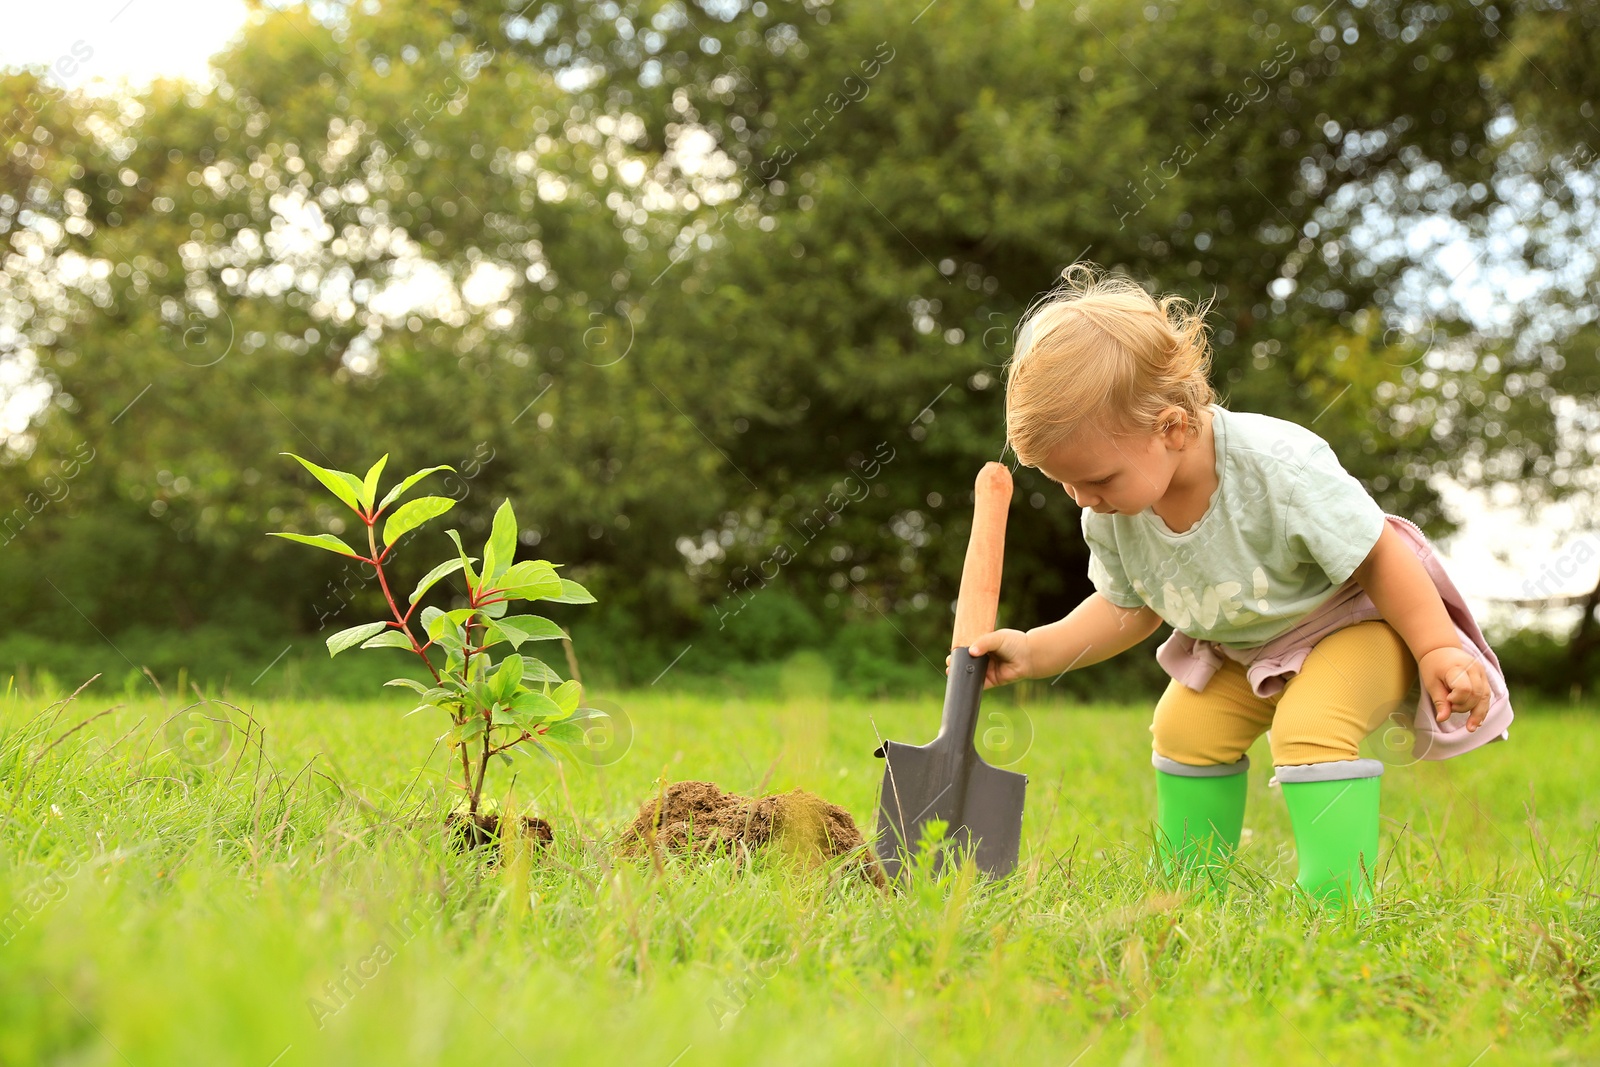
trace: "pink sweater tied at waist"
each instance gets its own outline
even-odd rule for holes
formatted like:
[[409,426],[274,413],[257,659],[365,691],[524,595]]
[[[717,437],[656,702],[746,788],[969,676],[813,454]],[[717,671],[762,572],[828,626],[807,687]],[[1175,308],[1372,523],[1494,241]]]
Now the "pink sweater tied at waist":
[[[1194,691],[1203,691],[1226,657],[1244,665],[1253,693],[1266,699],[1278,695],[1301,668],[1315,644],[1341,628],[1382,617],[1361,586],[1353,578],[1337,589],[1331,597],[1287,632],[1264,645],[1241,649],[1194,638],[1175,629],[1157,650],[1157,660],[1170,677]],[[1422,532],[1411,521],[1390,515],[1386,522],[1416,553],[1433,582],[1456,629],[1462,648],[1482,661],[1488,680],[1491,706],[1483,723],[1473,733],[1466,730],[1467,713],[1456,713],[1438,723],[1430,696],[1421,691],[1414,719],[1413,758],[1441,761],[1508,737],[1508,727],[1514,716],[1503,670],[1460,593]]]

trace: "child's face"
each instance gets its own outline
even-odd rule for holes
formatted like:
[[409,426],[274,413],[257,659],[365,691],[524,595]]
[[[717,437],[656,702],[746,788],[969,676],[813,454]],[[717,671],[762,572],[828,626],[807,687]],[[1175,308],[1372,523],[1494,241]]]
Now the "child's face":
[[1046,476],[1063,485],[1070,497],[1079,505],[1100,514],[1135,514],[1158,502],[1165,495],[1177,469],[1185,441],[1183,431],[1130,433],[1090,427],[1080,430],[1057,446],[1039,468]]

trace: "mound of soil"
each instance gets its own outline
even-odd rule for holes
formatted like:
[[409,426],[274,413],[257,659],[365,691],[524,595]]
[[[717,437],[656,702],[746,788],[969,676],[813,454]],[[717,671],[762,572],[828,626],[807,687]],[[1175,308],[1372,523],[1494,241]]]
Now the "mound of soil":
[[679,853],[731,853],[736,857],[758,848],[774,847],[803,861],[813,863],[837,859],[851,860],[867,880],[884,889],[888,883],[849,812],[803,789],[754,799],[726,792],[710,781],[689,781],[670,784],[660,795],[647,798],[624,836],[620,850],[626,855],[646,855],[652,846]]
[[498,848],[503,834],[519,832],[531,839],[534,849],[541,849],[553,842],[553,828],[546,820],[536,817],[518,816],[509,820],[496,813],[481,811],[472,816],[461,810],[454,810],[445,818],[451,842],[456,849],[473,849],[493,844]]

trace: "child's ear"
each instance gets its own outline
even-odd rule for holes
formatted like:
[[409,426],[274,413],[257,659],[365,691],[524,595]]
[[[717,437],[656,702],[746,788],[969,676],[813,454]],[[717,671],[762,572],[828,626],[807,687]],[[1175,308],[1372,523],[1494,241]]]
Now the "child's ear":
[[1185,446],[1189,438],[1189,419],[1187,413],[1178,407],[1172,406],[1162,411],[1157,422],[1158,433],[1169,448],[1180,450]]

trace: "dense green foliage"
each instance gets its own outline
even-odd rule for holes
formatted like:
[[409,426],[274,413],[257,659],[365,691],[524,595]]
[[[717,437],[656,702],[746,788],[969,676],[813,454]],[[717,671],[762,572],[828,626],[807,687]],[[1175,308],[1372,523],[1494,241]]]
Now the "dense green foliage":
[[610,768],[567,767],[564,782],[519,780],[514,796],[556,823],[555,851],[489,866],[446,849],[439,821],[448,800],[442,749],[419,767],[399,698],[382,705],[276,704],[253,706],[254,723],[207,746],[184,745],[164,722],[179,709],[141,700],[49,745],[94,711],[91,688],[67,714],[38,716],[39,702],[6,699],[0,714],[0,1061],[35,1064],[440,1064],[943,1064],[974,1063],[1383,1065],[1585,1062],[1596,1058],[1596,800],[1591,771],[1600,752],[1592,711],[1523,715],[1510,742],[1444,763],[1388,768],[1378,910],[1359,921],[1320,917],[1291,898],[1292,842],[1281,794],[1267,786],[1266,757],[1252,770],[1242,862],[1225,905],[1170,892],[1149,875],[1153,785],[1144,711],[1031,706],[1034,746],[1017,767],[1031,775],[1020,875],[994,888],[957,878],[888,900],[853,874],[791,869],[779,861],[617,862],[609,847],[658,779],[711,778],[732,789],[807,787],[867,818],[877,790],[876,736],[921,737],[929,705],[839,702],[799,689],[785,702],[736,703],[652,694],[623,698],[636,727],[633,751]]
[[[1592,78],[1595,41],[1586,14],[1490,4],[1044,4],[959,0],[907,7],[874,0],[707,4],[399,1],[266,10],[219,62],[214,92],[162,82],[133,100],[69,100],[25,72],[0,78],[0,232],[11,244],[0,283],[6,357],[32,372],[49,400],[30,428],[11,437],[0,495],[0,596],[24,610],[29,639],[111,644],[170,629],[326,635],[377,610],[377,594],[335,563],[315,567],[259,536],[270,528],[338,534],[343,522],[276,466],[283,450],[338,468],[387,450],[401,466],[448,460],[463,530],[486,535],[492,502],[510,497],[528,522],[526,547],[565,561],[601,600],[593,621],[557,616],[623,678],[643,685],[670,665],[711,675],[726,661],[863,645],[908,665],[941,659],[976,468],[1002,451],[1001,369],[1018,316],[1065,264],[1084,256],[1198,300],[1212,298],[1217,381],[1231,404],[1311,423],[1389,508],[1445,530],[1428,476],[1514,480],[1535,500],[1579,489],[1588,447],[1563,437],[1552,411],[1600,386],[1584,287],[1512,306],[1498,329],[1405,303],[1403,280],[1425,254],[1398,239],[1433,216],[1479,231],[1510,210],[1533,261],[1557,259],[1595,159],[1569,94],[1530,73],[1545,56]],[[1024,626],[1060,615],[1087,590],[1075,508],[1032,471],[1020,470],[1001,618]],[[1376,217],[1393,240],[1354,239]]]

